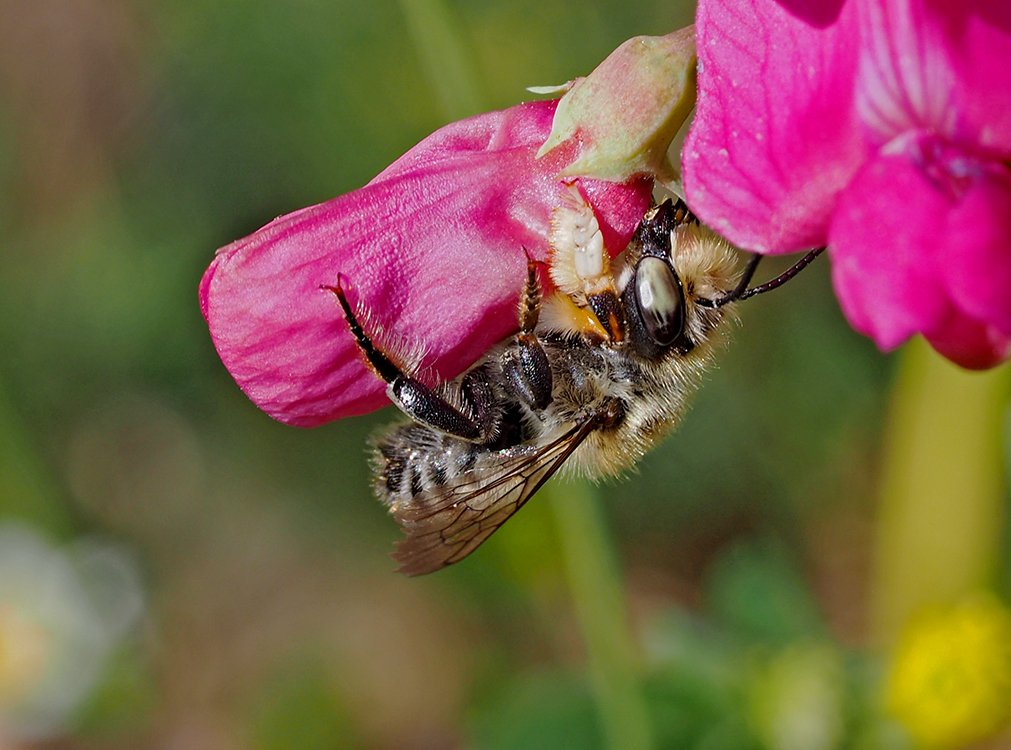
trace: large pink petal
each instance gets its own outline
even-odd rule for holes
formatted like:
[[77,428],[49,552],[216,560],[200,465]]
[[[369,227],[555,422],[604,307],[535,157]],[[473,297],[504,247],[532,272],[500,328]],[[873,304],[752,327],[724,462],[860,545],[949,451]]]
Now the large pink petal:
[[[553,101],[522,106],[456,123],[419,145],[365,188],[278,219],[252,235],[221,249],[201,283],[201,306],[222,360],[247,395],[271,416],[293,425],[312,426],[343,416],[363,413],[385,405],[384,384],[365,368],[332,294],[319,288],[344,275],[351,299],[365,305],[387,333],[379,337],[388,348],[403,341],[426,346],[431,379],[454,377],[515,328],[515,303],[525,275],[524,247],[543,258],[550,211],[563,187],[555,178],[561,156],[535,161],[534,153],[549,131]],[[644,183],[628,186],[587,183],[584,188],[620,250],[649,202],[649,187]]]
[[684,187],[690,207],[707,223],[739,246],[760,252],[788,252],[824,243],[837,192],[847,184],[866,155],[852,105],[859,47],[856,15],[848,2],[833,23],[818,28],[793,15],[772,0],[700,0],[696,23],[699,64],[697,112],[683,152]]
[[881,156],[869,162],[840,196],[829,234],[834,288],[844,312],[855,329],[871,337],[882,349],[891,350],[912,335],[938,326],[948,312],[948,300],[935,257],[943,239],[942,232],[950,207],[949,199],[927,179],[924,172],[905,154]]

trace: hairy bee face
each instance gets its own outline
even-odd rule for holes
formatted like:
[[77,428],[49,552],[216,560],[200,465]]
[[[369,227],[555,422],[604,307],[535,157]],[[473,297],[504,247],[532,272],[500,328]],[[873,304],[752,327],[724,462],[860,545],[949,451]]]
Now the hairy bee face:
[[562,467],[591,476],[613,475],[630,466],[677,425],[719,341],[728,307],[711,305],[735,288],[734,254],[724,241],[697,223],[684,206],[666,202],[647,213],[613,272],[591,209],[575,192],[571,202],[559,207],[550,238],[553,249],[550,272],[558,291],[542,301],[537,264],[531,261],[519,308],[519,333],[496,348],[457,379],[433,390],[399,367],[370,340],[338,284],[334,290],[367,362],[386,381],[389,398],[411,419],[377,438],[374,455],[375,491],[407,533],[394,555],[406,574],[428,573],[466,557],[528,500],[547,479]]
[[607,377],[600,382],[601,390],[619,397],[624,412],[621,422],[609,430],[599,430],[587,438],[569,462],[570,468],[590,477],[613,475],[627,469],[677,426],[702,376],[725,337],[727,316],[733,313],[725,307],[713,308],[698,303],[723,297],[735,287],[737,272],[733,250],[721,238],[692,220],[686,211],[666,202],[648,212],[623,256],[616,284],[626,325],[624,342],[601,342],[597,353],[607,365]]

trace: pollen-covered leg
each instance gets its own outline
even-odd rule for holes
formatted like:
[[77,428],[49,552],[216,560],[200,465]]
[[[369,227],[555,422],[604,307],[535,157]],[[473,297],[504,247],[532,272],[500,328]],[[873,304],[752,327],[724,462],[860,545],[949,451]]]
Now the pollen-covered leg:
[[520,301],[519,312],[520,330],[502,356],[501,365],[508,387],[525,404],[535,410],[542,410],[551,402],[552,376],[549,362],[541,344],[534,332],[538,321],[541,299],[541,292],[537,274],[537,263],[528,257],[528,278]]
[[365,331],[346,296],[339,274],[337,285],[325,288],[334,293],[366,362],[376,375],[387,383],[387,395],[396,406],[415,421],[428,425],[441,432],[472,441],[480,441],[492,435],[495,429],[490,396],[474,385],[469,385],[465,379],[462,395],[470,409],[464,410],[451,403],[440,393],[403,371],[394,361],[378,348]]

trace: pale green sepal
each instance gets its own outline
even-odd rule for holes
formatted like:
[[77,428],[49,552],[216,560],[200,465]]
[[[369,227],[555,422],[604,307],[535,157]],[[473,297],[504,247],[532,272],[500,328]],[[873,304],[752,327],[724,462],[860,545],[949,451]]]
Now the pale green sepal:
[[538,152],[538,158],[574,138],[579,144],[580,154],[561,174],[566,177],[585,176],[620,182],[645,173],[666,184],[677,184],[680,176],[667,157],[668,147],[694,107],[696,62],[694,28],[688,27],[662,37],[636,37],[625,42],[610,55],[587,77],[578,80],[562,98],[555,113],[551,134]]

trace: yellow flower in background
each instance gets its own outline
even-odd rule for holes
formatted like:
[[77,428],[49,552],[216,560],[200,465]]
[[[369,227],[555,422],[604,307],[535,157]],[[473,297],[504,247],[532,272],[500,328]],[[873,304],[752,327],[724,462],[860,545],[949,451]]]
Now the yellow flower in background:
[[910,622],[900,640],[888,678],[887,689],[887,708],[920,743],[931,748],[958,748],[994,735],[1011,719],[1011,611],[991,595],[978,595],[948,609],[930,611]]

